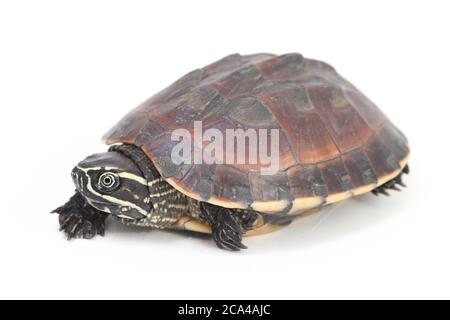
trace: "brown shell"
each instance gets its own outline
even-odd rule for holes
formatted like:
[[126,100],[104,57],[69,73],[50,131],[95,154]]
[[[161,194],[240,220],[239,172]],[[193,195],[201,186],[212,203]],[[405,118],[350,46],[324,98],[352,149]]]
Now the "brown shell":
[[[173,186],[187,195],[196,199],[231,208],[252,208],[260,212],[293,214],[369,191],[393,178],[400,173],[409,154],[407,139],[370,100],[326,63],[304,58],[298,54],[275,55],[263,54],[243,56],[235,54],[186,75],[133,110],[105,135],[107,144],[122,143],[134,144],[141,147],[155,164],[163,177]],[[172,147],[177,143],[170,140],[173,129],[184,128],[193,133],[194,121],[202,121],[204,130],[211,128],[222,130],[240,128],[280,129],[280,171],[273,175],[261,175],[261,163],[253,165],[199,164],[175,166],[171,160]]]

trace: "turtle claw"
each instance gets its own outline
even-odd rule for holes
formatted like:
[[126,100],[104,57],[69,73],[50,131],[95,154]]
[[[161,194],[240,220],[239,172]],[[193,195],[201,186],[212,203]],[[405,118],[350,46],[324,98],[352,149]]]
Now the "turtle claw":
[[400,191],[402,190],[400,187],[406,188],[406,184],[402,181],[402,178],[403,174],[409,174],[410,170],[408,164],[399,175],[395,178],[380,186],[373,190],[372,191],[373,194],[377,196],[380,194],[382,194],[386,196],[391,196],[388,192],[388,190]]
[[[238,223],[234,226],[229,225],[220,227],[220,226],[213,229],[213,238],[219,248],[232,251],[238,251],[242,249],[248,249],[242,242],[242,227],[241,229]],[[238,231],[234,228],[237,227]]]
[[60,224],[60,231],[64,231],[66,233],[68,240],[74,239],[91,239],[97,235],[103,236],[105,231],[105,225],[104,221],[92,221],[85,218],[80,214],[76,213],[72,214],[60,214],[59,218]]
[[[395,182],[402,187],[405,188],[406,188],[406,184],[402,183],[404,182],[400,180],[400,181]],[[400,188],[399,190],[401,190]]]
[[407,164],[403,170],[403,174],[404,173],[408,175],[410,172],[409,164],[408,166]]
[[247,248],[242,242],[242,238],[244,230],[239,219],[231,210],[204,203],[202,207],[207,219],[211,226],[213,239],[218,247],[225,250],[234,251],[239,251]]
[[66,204],[51,212],[59,214],[59,218],[60,230],[66,233],[68,240],[75,238],[87,239],[91,239],[97,235],[105,236],[105,222],[107,214],[99,211],[87,204],[83,197],[77,192]]

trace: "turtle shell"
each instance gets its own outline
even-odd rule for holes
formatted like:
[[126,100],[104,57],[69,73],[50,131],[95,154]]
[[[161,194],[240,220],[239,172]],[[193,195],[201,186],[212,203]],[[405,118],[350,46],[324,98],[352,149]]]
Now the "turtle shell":
[[[133,110],[105,135],[104,139],[107,144],[124,143],[140,146],[153,162],[160,173],[172,186],[192,198],[229,208],[250,208],[260,212],[294,214],[370,191],[396,177],[405,166],[409,152],[407,139],[370,100],[326,63],[304,58],[299,54],[287,54],[279,56],[268,54],[243,55],[234,54],[207,66],[189,73]],[[175,165],[171,159],[172,148],[180,142],[170,139],[174,129],[186,129],[194,136],[194,121],[202,121],[203,132],[212,127],[225,133],[227,129],[279,129],[279,170],[271,175],[263,174],[263,165],[259,160],[254,164],[187,164]],[[234,157],[237,149],[228,151]]]

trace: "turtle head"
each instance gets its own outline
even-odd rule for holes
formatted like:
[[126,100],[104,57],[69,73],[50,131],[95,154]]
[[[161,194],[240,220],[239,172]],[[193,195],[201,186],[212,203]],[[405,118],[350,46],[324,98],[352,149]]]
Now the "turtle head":
[[149,191],[147,181],[138,167],[133,161],[120,153],[111,151],[105,153],[95,154],[87,158],[78,164],[72,171],[72,177],[78,191],[92,207],[120,218],[131,220],[139,220],[145,218],[152,206],[149,200]]

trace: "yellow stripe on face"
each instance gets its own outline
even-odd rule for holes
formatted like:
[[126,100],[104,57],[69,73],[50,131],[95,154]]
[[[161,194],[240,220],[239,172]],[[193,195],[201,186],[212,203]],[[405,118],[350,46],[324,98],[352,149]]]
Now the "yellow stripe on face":
[[96,196],[106,200],[112,203],[119,205],[123,207],[127,207],[132,208],[136,210],[143,215],[147,217],[149,214],[147,211],[133,203],[115,198],[109,195],[103,195],[94,190],[92,186],[92,181],[88,173],[92,170],[99,170],[96,168],[87,169],[77,166],[78,169],[84,172],[87,179],[88,179],[87,186],[88,191],[95,195]]
[[127,217],[129,216],[121,215],[117,215],[117,217],[129,220],[133,220],[133,218]]
[[124,172],[123,173],[119,173],[118,176],[122,178],[132,180],[141,184],[145,186],[147,186],[147,180],[143,178],[133,174]]
[[[139,176],[130,173],[124,172],[118,174],[119,177],[132,180],[141,184],[147,186],[148,184],[147,180]],[[83,168],[77,166],[77,168],[87,173],[87,171],[96,170],[103,170],[103,169],[107,171],[120,171],[120,169],[115,167],[103,167]]]
[[156,198],[168,195],[169,194],[177,192],[178,191],[172,188],[167,191],[160,193],[150,194],[149,196],[152,198]]
[[151,187],[157,183],[158,183],[164,180],[160,178],[157,179],[153,180],[148,182],[148,186]]

